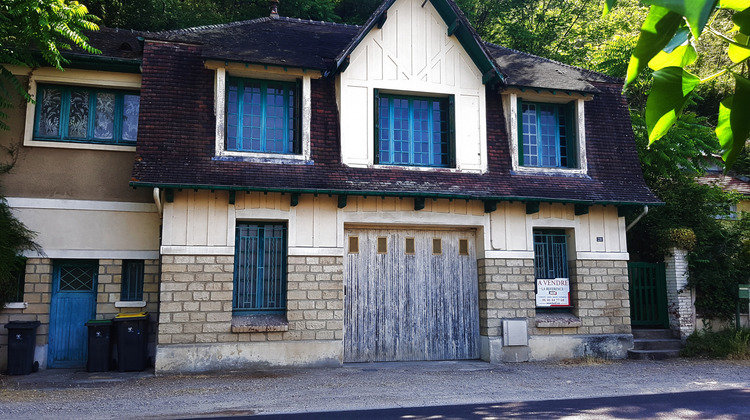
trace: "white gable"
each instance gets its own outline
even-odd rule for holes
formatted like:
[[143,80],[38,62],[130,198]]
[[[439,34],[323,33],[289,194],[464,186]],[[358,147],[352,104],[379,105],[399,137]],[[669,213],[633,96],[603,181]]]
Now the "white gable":
[[387,19],[382,29],[373,28],[351,54],[350,65],[339,77],[342,154],[343,163],[353,166],[370,166],[374,161],[374,89],[391,92],[419,95],[453,96],[455,100],[456,142],[456,161],[458,170],[469,171],[486,171],[486,141],[485,92],[481,73],[454,35],[448,37],[448,27],[429,1],[417,0],[397,0],[387,12]]

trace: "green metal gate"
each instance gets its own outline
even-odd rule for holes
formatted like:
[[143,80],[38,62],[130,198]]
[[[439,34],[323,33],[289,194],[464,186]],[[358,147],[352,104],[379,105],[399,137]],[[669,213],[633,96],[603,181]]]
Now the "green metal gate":
[[628,266],[629,278],[629,293],[631,308],[631,322],[633,326],[657,327],[664,328],[669,327],[666,288],[665,263],[658,263],[629,262]]

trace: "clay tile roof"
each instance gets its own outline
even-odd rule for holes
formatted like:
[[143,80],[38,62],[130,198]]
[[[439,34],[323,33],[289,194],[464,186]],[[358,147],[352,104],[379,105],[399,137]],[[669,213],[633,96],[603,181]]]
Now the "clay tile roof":
[[358,26],[339,24],[282,17],[276,18],[265,17],[246,21],[146,34],[145,39],[187,43],[208,46],[203,52],[203,58],[260,64],[284,65],[292,67],[314,69],[322,71],[332,67],[335,58],[346,46],[359,30]]

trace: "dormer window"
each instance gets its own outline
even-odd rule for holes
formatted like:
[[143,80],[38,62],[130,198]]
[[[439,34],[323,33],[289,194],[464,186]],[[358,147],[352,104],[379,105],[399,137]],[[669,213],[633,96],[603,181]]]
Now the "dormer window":
[[227,118],[226,151],[284,154],[300,154],[299,127],[299,93],[298,83],[248,79],[229,77],[227,84]]
[[519,126],[519,151],[519,165],[531,167],[564,168],[577,168],[577,148],[575,132],[575,124],[572,118],[574,111],[572,107],[573,103],[562,104],[539,103],[519,101],[518,107],[520,111]]
[[440,167],[455,167],[453,148],[453,97],[425,97],[388,94],[376,92],[376,163],[387,165]]
[[549,174],[587,174],[586,146],[584,122],[584,100],[591,97],[575,94],[544,92],[532,92],[513,89],[503,96],[505,114],[510,144],[513,172],[520,174],[544,173]]

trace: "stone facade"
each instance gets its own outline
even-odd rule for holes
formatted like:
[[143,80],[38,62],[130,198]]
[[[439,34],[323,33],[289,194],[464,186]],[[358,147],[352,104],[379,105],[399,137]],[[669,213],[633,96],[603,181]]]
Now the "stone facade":
[[[535,299],[535,279],[532,259],[483,259],[478,261],[480,318],[480,333],[483,337],[483,358],[492,361],[515,361],[547,359],[593,355],[615,358],[621,358],[632,344],[627,265],[627,261],[603,260],[579,260],[570,262],[571,298],[573,309],[568,313],[551,312],[537,309]],[[503,347],[499,340],[503,335],[502,320],[522,319],[527,321],[529,346]]]
[[322,340],[343,340],[343,257],[289,257],[287,281],[287,325],[268,328],[233,324],[232,308],[234,256],[163,256],[160,312],[158,345],[274,341]]

